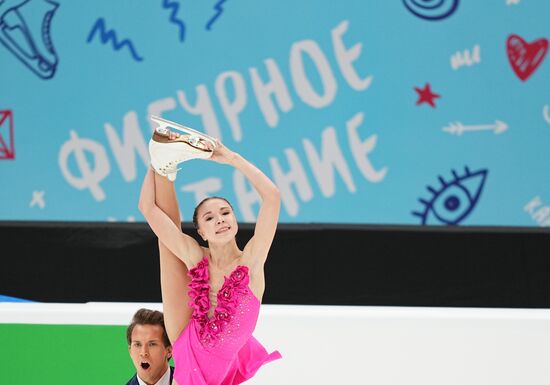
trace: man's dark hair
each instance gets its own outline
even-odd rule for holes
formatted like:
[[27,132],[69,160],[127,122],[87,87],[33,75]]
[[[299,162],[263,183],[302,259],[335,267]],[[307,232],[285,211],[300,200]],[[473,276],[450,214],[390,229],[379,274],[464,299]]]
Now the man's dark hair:
[[131,343],[131,339],[133,330],[136,325],[156,325],[161,326],[163,331],[162,340],[165,347],[171,346],[171,344],[167,334],[164,322],[164,318],[163,313],[159,311],[141,308],[134,314],[132,321],[128,327],[126,335],[128,344],[129,346]]

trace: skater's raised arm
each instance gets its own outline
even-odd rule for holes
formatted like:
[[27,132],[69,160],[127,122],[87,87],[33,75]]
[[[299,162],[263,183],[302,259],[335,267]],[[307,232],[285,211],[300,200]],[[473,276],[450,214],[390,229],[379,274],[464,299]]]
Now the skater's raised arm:
[[234,167],[243,174],[259,194],[261,199],[261,203],[257,219],[253,236],[247,244],[244,251],[245,256],[250,256],[249,264],[253,265],[263,266],[267,258],[270,247],[274,238],[278,221],[280,208],[280,193],[276,185],[258,168],[239,154],[230,150],[218,141],[217,145],[210,159],[219,163],[228,164]]

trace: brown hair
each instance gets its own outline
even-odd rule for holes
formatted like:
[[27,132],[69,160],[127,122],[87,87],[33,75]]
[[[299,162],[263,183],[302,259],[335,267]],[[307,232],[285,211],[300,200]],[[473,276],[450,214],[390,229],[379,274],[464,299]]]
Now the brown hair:
[[156,325],[161,326],[163,331],[162,340],[165,347],[171,346],[170,341],[166,332],[164,321],[163,313],[159,311],[141,308],[134,314],[132,321],[128,327],[126,334],[128,345],[131,345],[131,338],[133,330],[136,325]]
[[209,200],[214,199],[220,199],[226,202],[231,208],[233,211],[233,207],[229,201],[225,198],[217,196],[211,196],[213,197],[208,197],[203,199],[195,208],[193,215],[193,223],[195,228],[198,229],[198,211],[201,206],[206,202]]

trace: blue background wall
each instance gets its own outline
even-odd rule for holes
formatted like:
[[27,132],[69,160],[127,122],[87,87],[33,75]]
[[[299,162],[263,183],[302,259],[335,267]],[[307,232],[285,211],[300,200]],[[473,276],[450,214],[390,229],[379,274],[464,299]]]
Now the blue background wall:
[[[464,0],[338,1],[147,1],[62,1],[31,0],[0,3],[0,135],[0,220],[143,221],[137,207],[139,188],[148,163],[147,145],[152,128],[147,116],[153,114],[203,130],[252,161],[276,181],[284,195],[281,222],[550,226],[550,172],[546,155],[550,144],[550,68],[548,52],[550,2],[519,0],[468,1]],[[182,165],[176,183],[184,220],[190,220],[193,206],[206,193],[226,196],[233,202],[240,221],[253,221],[258,204],[248,185],[229,167],[196,159]]]

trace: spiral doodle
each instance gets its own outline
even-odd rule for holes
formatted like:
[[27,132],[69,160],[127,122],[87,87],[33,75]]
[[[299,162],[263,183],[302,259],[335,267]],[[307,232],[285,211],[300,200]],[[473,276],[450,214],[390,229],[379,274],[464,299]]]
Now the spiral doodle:
[[447,18],[455,12],[459,4],[459,0],[402,0],[404,5],[411,13],[420,18],[432,21],[441,20]]

